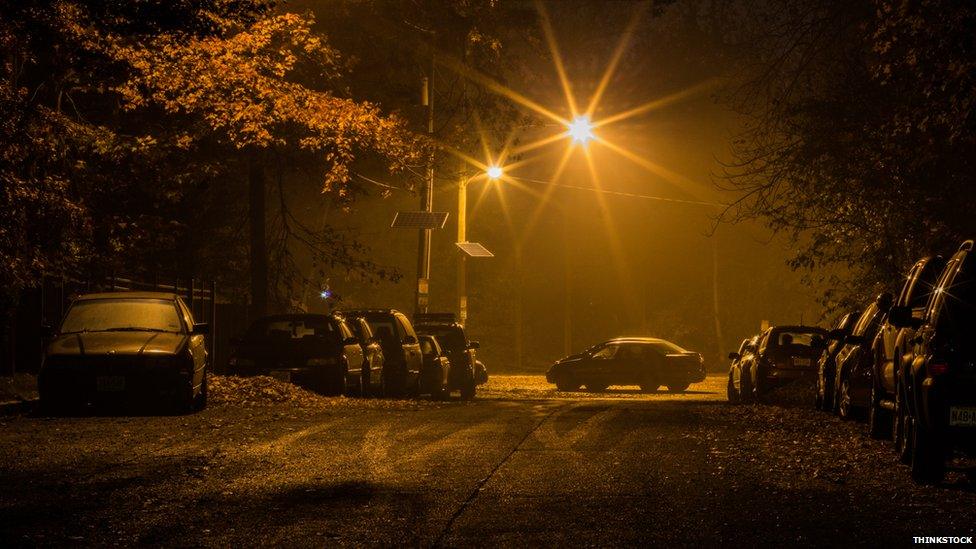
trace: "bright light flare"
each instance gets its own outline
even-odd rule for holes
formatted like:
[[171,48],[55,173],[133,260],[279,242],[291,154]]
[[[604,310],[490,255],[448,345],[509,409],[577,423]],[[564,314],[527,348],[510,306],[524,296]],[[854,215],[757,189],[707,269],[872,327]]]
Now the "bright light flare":
[[492,180],[497,180],[503,176],[503,169],[499,166],[494,165],[487,168],[486,173],[487,177]]
[[568,127],[568,135],[576,142],[585,145],[595,138],[593,131],[594,126],[589,117],[585,115],[575,117]]

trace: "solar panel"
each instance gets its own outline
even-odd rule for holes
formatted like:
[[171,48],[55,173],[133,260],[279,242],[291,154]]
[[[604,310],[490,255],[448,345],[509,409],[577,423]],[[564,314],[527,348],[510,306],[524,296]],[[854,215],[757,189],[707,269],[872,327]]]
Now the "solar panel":
[[391,225],[392,228],[411,229],[442,229],[446,223],[448,212],[405,211],[399,211],[396,214]]
[[455,245],[470,257],[494,257],[494,254],[485,248],[482,244],[474,242],[460,242]]

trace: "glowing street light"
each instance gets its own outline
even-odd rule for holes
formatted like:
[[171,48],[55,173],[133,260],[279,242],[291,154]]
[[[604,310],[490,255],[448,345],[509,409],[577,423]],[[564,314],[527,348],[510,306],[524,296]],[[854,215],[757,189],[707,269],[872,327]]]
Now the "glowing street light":
[[585,115],[579,115],[572,122],[568,124],[568,135],[576,142],[585,145],[591,140],[595,138],[593,131],[593,125],[589,117]]
[[503,173],[503,169],[499,166],[494,165],[487,168],[486,173],[487,177],[492,180],[496,180],[502,177]]

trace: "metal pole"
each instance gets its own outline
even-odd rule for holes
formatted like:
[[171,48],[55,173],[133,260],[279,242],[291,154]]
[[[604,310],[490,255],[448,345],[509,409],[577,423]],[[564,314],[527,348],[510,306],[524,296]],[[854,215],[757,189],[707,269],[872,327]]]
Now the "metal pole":
[[568,212],[564,212],[563,219],[564,263],[564,340],[564,352],[567,356],[572,354],[572,298],[571,257],[569,218]]
[[[459,321],[462,326],[466,323],[467,315],[466,274],[466,254],[458,249],[458,278],[457,282],[458,288],[458,317]],[[457,234],[457,242],[462,243],[467,242],[466,237],[466,189],[468,181],[462,169],[459,179],[457,223],[458,223]]]
[[[431,249],[431,238],[432,234],[430,229],[420,229],[419,234],[416,305],[416,312],[427,313],[428,307]],[[423,96],[427,109],[427,130],[429,135],[433,136],[434,131],[433,114],[433,77],[434,61],[432,52],[429,75],[423,79]],[[428,160],[426,184],[422,193],[420,206],[423,211],[432,212],[433,202],[434,166],[432,157]]]

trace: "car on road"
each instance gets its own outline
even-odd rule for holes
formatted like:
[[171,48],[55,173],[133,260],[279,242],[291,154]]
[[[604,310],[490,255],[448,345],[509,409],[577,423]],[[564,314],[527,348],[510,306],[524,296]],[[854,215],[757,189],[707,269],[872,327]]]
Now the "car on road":
[[[909,448],[905,434],[905,424],[908,420],[906,397],[898,381],[905,378],[909,362],[904,358],[910,354],[916,327],[924,314],[933,290],[947,262],[940,256],[936,255],[920,259],[911,267],[897,296],[890,307],[883,310],[886,314],[873,345],[873,360],[872,393],[869,406],[869,434],[874,438],[893,438],[895,449],[902,461],[907,463],[909,459]],[[899,327],[891,322],[892,315],[902,317],[907,315],[916,320]]]
[[613,385],[639,385],[643,392],[655,391],[664,384],[672,392],[681,392],[686,390],[690,384],[705,381],[704,361],[699,353],[686,350],[671,342],[656,338],[617,338],[596,345],[583,352],[560,359],[549,370],[546,375],[547,382],[555,384],[560,391],[577,391],[584,385],[589,392],[601,392]]
[[363,352],[360,343],[342,317],[322,314],[285,314],[261,317],[254,321],[243,336],[233,338],[234,351],[229,360],[229,373],[243,376],[266,375],[327,395],[361,395],[363,388],[362,370],[364,362]]
[[878,332],[883,315],[878,303],[883,303],[883,296],[879,296],[878,300],[867,306],[859,317],[850,334],[844,336],[842,347],[836,356],[833,388],[834,394],[832,399],[833,411],[843,419],[851,419],[866,412],[870,404],[873,360],[871,347]]
[[918,482],[933,483],[941,481],[945,474],[947,461],[957,449],[976,458],[976,336],[976,258],[973,254],[973,241],[966,241],[947,263],[933,291],[921,318],[916,318],[910,307],[892,307],[888,319],[895,328],[915,328],[907,367],[900,382],[906,399],[905,437],[908,442],[912,478]]
[[829,332],[825,347],[818,360],[815,400],[814,407],[819,410],[830,411],[834,410],[834,382],[836,371],[836,357],[844,345],[844,338],[849,334],[851,329],[860,316],[860,311],[851,311],[841,317],[835,328]]
[[415,316],[415,329],[419,334],[435,336],[451,362],[451,374],[449,380],[449,387],[451,391],[459,391],[462,399],[469,399],[474,397],[477,385],[487,382],[487,370],[477,359],[476,351],[480,348],[479,342],[469,340],[463,326],[457,322],[453,313],[420,313]]
[[813,379],[816,374],[816,361],[822,351],[828,335],[826,329],[810,326],[777,326],[766,329],[758,340],[756,351],[739,361],[739,394],[741,402],[752,402],[761,401],[770,390],[802,379]]
[[443,350],[436,337],[429,335],[419,334],[418,338],[423,358],[423,363],[420,375],[420,394],[429,394],[433,398],[439,400],[447,398],[450,393],[449,380],[452,366],[450,361]]
[[759,336],[757,335],[751,338],[745,339],[741,342],[738,351],[730,352],[728,357],[731,361],[729,371],[727,386],[727,398],[730,403],[736,403],[740,401],[741,397],[740,390],[742,375],[742,371],[741,367],[744,360],[748,361],[751,354],[755,352]]
[[363,390],[363,396],[380,396],[384,395],[382,374],[384,362],[383,352],[378,340],[373,334],[369,325],[363,318],[355,317],[344,318],[341,314],[336,314],[344,320],[358,341],[363,353],[362,380]]
[[192,313],[180,296],[171,293],[149,292],[113,292],[83,295],[73,300],[52,339],[46,348],[38,378],[38,389],[42,408],[52,412],[90,405],[138,404],[153,401],[187,412],[204,408],[207,404],[209,362],[205,339],[209,325],[195,322]]
[[416,331],[406,315],[395,309],[359,309],[342,311],[341,314],[346,317],[355,317],[364,319],[381,346],[384,358],[382,381],[385,396],[408,396],[418,394],[421,368],[423,360]]

